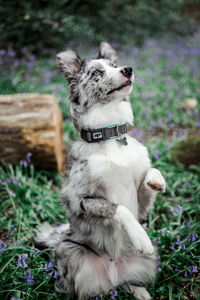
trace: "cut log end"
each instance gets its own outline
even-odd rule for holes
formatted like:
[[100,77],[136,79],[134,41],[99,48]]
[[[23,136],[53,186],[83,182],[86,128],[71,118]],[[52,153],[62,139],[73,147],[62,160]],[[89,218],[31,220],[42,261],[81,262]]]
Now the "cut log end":
[[50,170],[55,170],[62,171],[63,161],[63,150],[62,127],[62,116],[55,97],[51,95],[31,94],[17,94],[13,95],[0,95],[0,160],[14,165],[19,164],[20,161],[25,159],[27,153],[32,152],[32,162],[36,168]]

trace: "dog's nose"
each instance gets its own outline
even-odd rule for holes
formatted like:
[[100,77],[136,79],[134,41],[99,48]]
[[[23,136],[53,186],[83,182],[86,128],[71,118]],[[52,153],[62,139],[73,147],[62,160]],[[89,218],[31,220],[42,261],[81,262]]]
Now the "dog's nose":
[[130,78],[132,75],[132,68],[130,67],[123,67],[120,71],[123,75],[124,76],[127,78]]

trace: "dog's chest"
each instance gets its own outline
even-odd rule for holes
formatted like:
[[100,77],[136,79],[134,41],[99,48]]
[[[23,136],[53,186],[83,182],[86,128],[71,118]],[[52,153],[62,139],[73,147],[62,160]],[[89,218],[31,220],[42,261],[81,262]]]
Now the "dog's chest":
[[137,194],[137,188],[146,168],[148,168],[149,162],[147,152],[145,147],[133,139],[127,136],[128,145],[123,145],[117,141],[109,142],[96,153],[92,158],[93,164],[91,162],[90,166],[96,168],[92,170],[92,172],[94,177],[98,177],[100,182],[102,183],[105,188],[108,200],[114,203],[125,205],[128,208],[137,216],[138,207]]

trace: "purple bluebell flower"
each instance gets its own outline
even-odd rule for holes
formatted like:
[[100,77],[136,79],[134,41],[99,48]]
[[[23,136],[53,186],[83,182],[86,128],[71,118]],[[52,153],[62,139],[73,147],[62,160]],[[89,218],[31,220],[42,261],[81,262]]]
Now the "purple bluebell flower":
[[154,159],[157,160],[160,158],[160,152],[157,150],[155,150],[153,154]]
[[58,227],[62,225],[62,223],[58,222],[57,222],[53,224],[54,227]]
[[35,254],[36,254],[40,253],[40,250],[36,248],[34,248],[34,250]]
[[181,270],[177,268],[176,267],[175,272],[179,272]]
[[184,276],[187,277],[188,275],[187,271],[185,271]]
[[49,276],[52,276],[54,272],[54,270],[52,270],[49,274]]
[[182,213],[183,209],[179,204],[176,208],[176,212]]
[[11,297],[10,300],[21,300],[23,299],[19,298]]
[[117,285],[114,289],[114,293],[111,298],[111,299],[115,299],[113,298],[117,297],[118,292],[117,291]]
[[33,277],[32,273],[31,275],[31,271],[32,270],[28,269],[25,275],[25,278],[27,282],[28,283],[32,285],[34,284]]
[[198,238],[198,235],[195,233],[192,233],[191,238],[192,243],[193,242],[197,240],[196,239]]
[[27,162],[25,160],[21,160],[20,163],[20,165],[24,167],[25,169],[27,166]]
[[191,272],[194,273],[198,273],[197,267],[196,266],[192,266],[191,268]]
[[164,236],[164,233],[165,229],[162,229],[158,231],[161,235],[162,236]]
[[54,265],[52,261],[51,261],[47,264],[45,264],[45,268],[46,272],[50,271],[50,269],[52,269]]
[[15,193],[12,191],[10,191],[8,192],[11,197],[15,197]]
[[188,219],[187,225],[188,227],[192,227],[192,222],[189,220]]
[[185,251],[186,247],[185,243],[184,242],[182,245],[182,249],[184,249]]
[[170,249],[175,250],[175,247],[174,243],[173,243],[170,248]]
[[30,152],[28,152],[26,156],[26,159],[28,163],[31,163],[31,159],[32,153]]
[[29,185],[32,181],[32,178],[29,178],[27,182]]
[[0,244],[3,248],[7,247],[7,243],[5,243],[5,242],[1,240],[0,243]]
[[189,242],[191,241],[191,240],[190,236],[189,236],[185,239]]
[[19,185],[19,181],[14,179],[13,178],[12,183],[15,185]]
[[39,204],[36,208],[37,212],[38,211],[42,210],[42,206],[40,205]]
[[10,236],[8,235],[7,237],[10,243],[11,241],[12,243],[12,240]]
[[160,266],[159,266],[157,270],[157,272],[161,272],[162,270]]
[[53,278],[57,279],[58,277],[58,272],[54,271],[54,275]]
[[20,267],[26,268],[28,266],[25,260],[28,256],[28,254],[24,253],[22,255],[18,257],[18,262],[17,266]]
[[179,238],[178,237],[176,243],[178,246],[179,249],[181,247],[181,243]]

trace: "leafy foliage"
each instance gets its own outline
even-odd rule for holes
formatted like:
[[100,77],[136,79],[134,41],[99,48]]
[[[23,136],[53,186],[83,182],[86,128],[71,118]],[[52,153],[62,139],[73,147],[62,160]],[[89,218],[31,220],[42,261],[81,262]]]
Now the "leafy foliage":
[[181,12],[184,6],[195,2],[195,0],[186,1],[186,0],[179,1],[163,0],[159,1],[153,0],[149,1],[147,0],[133,1],[129,0],[101,1],[64,0],[58,1],[54,0],[50,1],[44,0],[36,1],[14,0],[2,0],[0,4],[0,32],[1,38],[0,47],[14,47],[19,54],[22,47],[29,46],[30,50],[40,52],[42,48],[52,48],[61,49],[75,40],[79,45],[85,41],[89,43],[95,43],[107,39],[114,42],[120,43],[126,43],[131,40],[141,44],[146,36],[157,34],[167,30],[175,30],[174,25],[181,21],[189,27],[190,21],[188,18],[183,20]]

